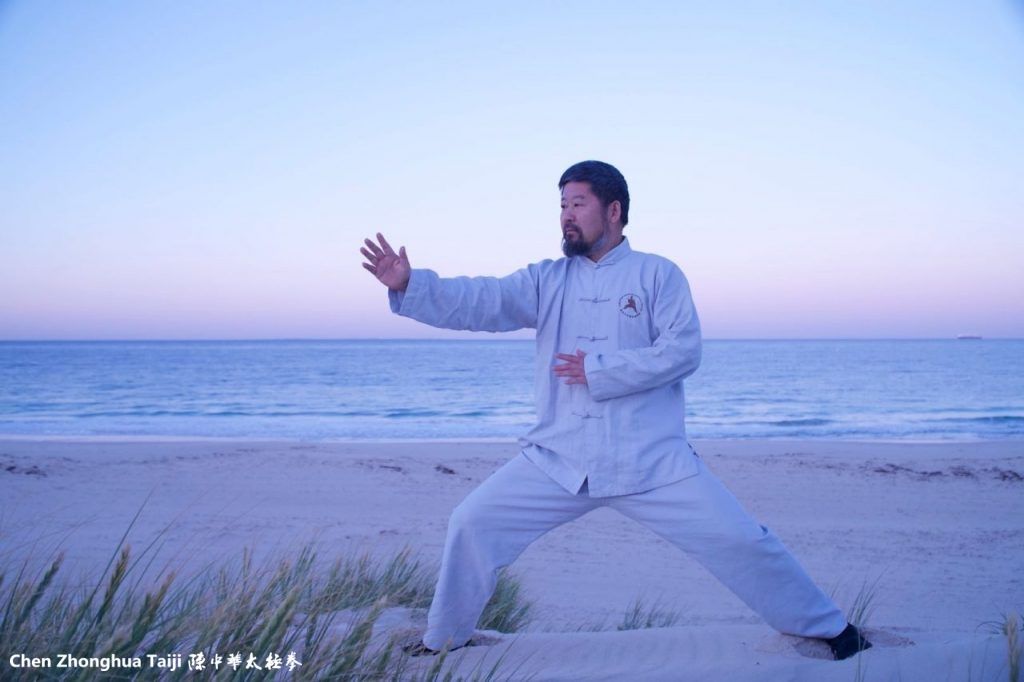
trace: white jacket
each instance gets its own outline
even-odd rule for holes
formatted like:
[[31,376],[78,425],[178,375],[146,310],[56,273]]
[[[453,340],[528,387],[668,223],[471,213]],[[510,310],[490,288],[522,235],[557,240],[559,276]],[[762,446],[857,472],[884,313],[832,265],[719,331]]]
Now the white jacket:
[[[697,474],[695,455],[685,436],[683,379],[696,371],[701,359],[701,331],[687,281],[680,268],[664,257],[632,251],[626,238],[597,263],[584,256],[541,261],[505,277],[441,278],[431,270],[413,269],[406,292],[388,291],[392,311],[437,327],[482,331],[506,331],[535,327],[537,348],[535,380],[537,424],[519,440],[525,455],[568,491],[577,493],[586,479],[590,496],[601,497],[641,492]],[[584,364],[588,385],[567,385],[552,372],[556,353],[573,354],[578,348],[587,353]]]

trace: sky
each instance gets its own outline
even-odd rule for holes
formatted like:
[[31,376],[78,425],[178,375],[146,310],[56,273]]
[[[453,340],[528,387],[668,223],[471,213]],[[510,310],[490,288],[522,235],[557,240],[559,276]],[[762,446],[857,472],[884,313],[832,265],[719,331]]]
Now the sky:
[[706,338],[948,338],[964,333],[1024,338],[1024,1],[795,2],[278,2],[0,1],[0,340],[85,339],[443,338],[470,336],[427,327],[389,313],[385,289],[359,265],[361,240],[379,231],[407,250],[413,266],[453,275],[505,275],[541,259],[560,257],[558,176],[584,158],[611,162],[625,174],[632,196],[627,234],[634,249],[671,257],[687,274]]

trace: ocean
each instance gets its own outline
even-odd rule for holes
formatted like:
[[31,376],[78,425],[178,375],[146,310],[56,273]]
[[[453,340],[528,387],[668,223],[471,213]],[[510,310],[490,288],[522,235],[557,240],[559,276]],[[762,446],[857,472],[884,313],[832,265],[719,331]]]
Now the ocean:
[[[335,341],[53,342],[0,342],[0,435],[77,436],[221,437],[319,440],[514,439],[528,430],[533,420],[533,341],[514,340],[347,340]],[[1024,340],[841,340],[790,341],[706,340],[701,368],[686,382],[688,435],[693,438],[827,438],[863,440],[955,440],[1024,438]]]

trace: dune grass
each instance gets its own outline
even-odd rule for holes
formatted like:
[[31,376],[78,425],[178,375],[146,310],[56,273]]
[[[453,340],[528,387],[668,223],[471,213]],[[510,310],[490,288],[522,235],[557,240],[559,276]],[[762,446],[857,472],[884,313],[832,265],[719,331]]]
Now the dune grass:
[[[865,579],[849,604],[844,610],[849,622],[859,628],[865,628],[872,618],[882,576],[881,575],[870,581]],[[830,598],[839,603],[837,594],[840,590],[836,587],[829,591]]]
[[499,572],[497,585],[484,611],[478,624],[479,629],[510,633],[522,631],[532,619],[532,607],[530,602],[526,601],[522,594],[520,583],[505,569]]
[[1024,649],[1020,637],[1021,631],[1024,626],[1024,618],[1015,613],[1004,613],[1000,621],[986,623],[991,632],[1005,637],[1007,649],[1007,670],[1009,682],[1021,682],[1022,655],[1024,655]]
[[682,618],[682,612],[669,609],[658,603],[648,605],[642,598],[636,598],[624,613],[622,622],[616,628],[620,631],[655,628],[671,627],[677,624]]
[[[4,680],[173,679],[188,671],[189,655],[202,653],[209,679],[252,680],[455,680],[445,666],[446,652],[426,664],[416,664],[385,636],[374,636],[374,625],[389,607],[425,608],[430,603],[435,575],[407,550],[379,560],[368,556],[337,559],[326,572],[317,568],[317,553],[311,545],[304,546],[293,557],[255,566],[251,550],[245,549],[239,564],[205,568],[185,580],[170,571],[146,582],[144,561],[152,544],[136,557],[123,538],[95,585],[76,589],[59,580],[64,554],[52,558],[45,570],[30,576],[27,561],[18,568],[0,567],[0,652],[51,657],[54,668],[14,668],[2,661]],[[513,632],[525,624],[530,610],[516,581],[504,572],[480,623],[482,628]],[[183,667],[175,672],[151,667],[147,654],[182,653]],[[97,659],[92,667],[56,668],[61,652],[79,659]],[[490,669],[471,671],[472,679],[496,679],[501,660]],[[142,668],[125,667],[134,656],[142,660]],[[289,652],[299,664],[286,673]],[[249,652],[260,669],[246,666]],[[97,666],[126,661],[105,671]],[[232,666],[228,654],[242,654]],[[280,660],[266,660],[272,652]]]
[[1020,678],[1022,651],[1021,644],[1019,639],[1021,627],[1021,619],[1015,614],[1011,614],[1004,617],[1003,630],[1003,634],[1007,638],[1008,654],[1008,672],[1010,682],[1020,682]]

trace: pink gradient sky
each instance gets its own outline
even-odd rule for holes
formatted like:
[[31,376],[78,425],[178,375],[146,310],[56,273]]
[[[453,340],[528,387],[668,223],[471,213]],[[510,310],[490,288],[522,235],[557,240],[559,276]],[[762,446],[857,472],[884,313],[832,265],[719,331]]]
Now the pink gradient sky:
[[240,2],[117,5],[100,3],[43,5],[25,1],[0,8],[0,339],[307,338],[452,336],[390,315],[382,288],[358,265],[360,240],[378,230],[408,248],[413,264],[447,274],[506,274],[530,262],[559,255],[557,178],[567,165],[588,157],[617,164],[630,183],[633,204],[627,232],[634,248],[670,256],[687,272],[708,338],[884,338],[1024,335],[1024,14],[1008,2],[817,3],[799,6],[686,7],[652,2],[641,11],[590,3],[533,4],[486,10],[470,4],[361,6],[346,3],[258,6]]

